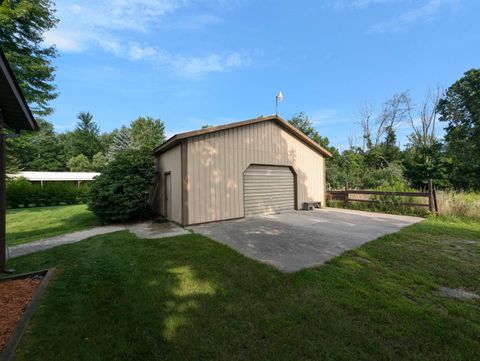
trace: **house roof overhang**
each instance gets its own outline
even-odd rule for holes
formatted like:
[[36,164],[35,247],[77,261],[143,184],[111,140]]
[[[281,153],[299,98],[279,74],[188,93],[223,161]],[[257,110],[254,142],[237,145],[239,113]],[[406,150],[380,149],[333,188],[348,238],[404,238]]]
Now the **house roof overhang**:
[[167,140],[155,149],[153,154],[158,155],[170,149],[191,137],[199,136],[225,130],[249,125],[269,121],[273,121],[282,127],[286,131],[323,156],[328,158],[332,157],[332,154],[292,125],[280,117],[276,116],[266,116],[228,124],[193,131],[177,134]]
[[37,130],[37,124],[24,97],[19,85],[5,56],[2,50],[0,48],[0,119],[6,127],[14,131],[27,130]]

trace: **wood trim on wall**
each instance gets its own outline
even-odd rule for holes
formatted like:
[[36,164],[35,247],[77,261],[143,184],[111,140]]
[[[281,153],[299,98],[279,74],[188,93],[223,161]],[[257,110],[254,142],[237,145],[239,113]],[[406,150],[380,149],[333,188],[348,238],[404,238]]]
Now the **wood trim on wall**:
[[294,201],[295,207],[294,205],[294,210],[298,210],[299,209],[298,204],[298,185],[297,174],[293,166],[289,166],[290,169],[293,174],[294,178]]
[[181,168],[182,190],[182,225],[185,226],[189,225],[189,221],[188,217],[189,213],[188,190],[188,140],[184,140],[181,144]]
[[326,207],[327,205],[327,183],[326,170],[327,172],[326,164],[326,160],[324,156],[323,160],[323,164],[324,182],[324,186],[323,184],[324,192],[324,202],[323,207]]

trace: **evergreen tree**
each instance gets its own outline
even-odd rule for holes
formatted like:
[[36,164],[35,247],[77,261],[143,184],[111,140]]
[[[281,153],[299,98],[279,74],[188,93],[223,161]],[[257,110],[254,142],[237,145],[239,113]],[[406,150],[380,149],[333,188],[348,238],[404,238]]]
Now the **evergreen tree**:
[[108,151],[106,156],[108,161],[109,162],[113,161],[119,153],[129,149],[133,148],[133,144],[130,129],[124,126],[121,127],[116,133],[115,137],[113,138],[112,143]]
[[93,120],[93,116],[88,112],[80,112],[76,119],[78,119],[75,130],[71,133],[69,154],[70,157],[82,154],[86,156],[90,161],[94,155],[101,151],[100,134],[100,130],[97,124]]

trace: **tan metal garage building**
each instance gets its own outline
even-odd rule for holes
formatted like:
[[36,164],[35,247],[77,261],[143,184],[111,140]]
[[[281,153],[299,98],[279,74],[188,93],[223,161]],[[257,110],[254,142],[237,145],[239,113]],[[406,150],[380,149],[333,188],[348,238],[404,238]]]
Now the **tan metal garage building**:
[[268,116],[175,135],[155,149],[156,165],[159,176],[152,207],[159,214],[182,225],[188,225],[243,217],[260,214],[268,214],[302,208],[303,202],[321,202],[323,207],[326,198],[325,161],[331,154],[283,119],[275,116]]

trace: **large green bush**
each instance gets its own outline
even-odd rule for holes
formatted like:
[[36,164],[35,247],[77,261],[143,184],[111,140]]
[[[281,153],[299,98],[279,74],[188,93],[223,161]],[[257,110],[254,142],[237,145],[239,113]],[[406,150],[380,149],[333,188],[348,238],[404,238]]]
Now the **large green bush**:
[[131,220],[147,218],[150,214],[150,208],[148,204],[148,193],[152,185],[155,173],[152,155],[148,152],[137,150],[125,150],[117,155],[104,169],[101,175],[96,178],[92,183],[88,199],[88,203],[89,209],[93,211],[103,223],[124,222]]
[[33,184],[25,178],[21,177],[16,179],[8,179],[6,185],[7,203],[7,207],[12,208],[39,206],[49,206],[67,204],[72,204],[85,203],[87,194],[89,188],[87,184],[82,184],[79,188],[76,183],[60,182],[46,182],[42,188],[39,184]]

